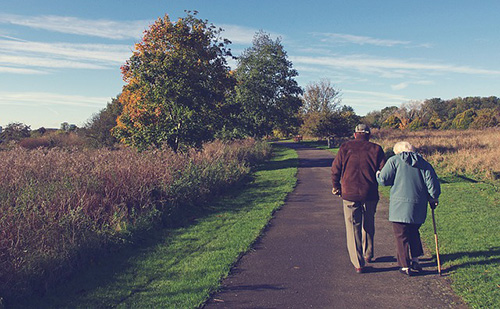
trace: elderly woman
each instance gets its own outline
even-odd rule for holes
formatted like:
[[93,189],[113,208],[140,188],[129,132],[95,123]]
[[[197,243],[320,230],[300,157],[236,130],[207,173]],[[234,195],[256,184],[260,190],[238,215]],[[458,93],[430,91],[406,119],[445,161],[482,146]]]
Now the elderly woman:
[[412,145],[407,142],[397,142],[393,148],[395,155],[387,160],[387,162],[380,172],[377,172],[377,180],[380,185],[391,186],[390,195],[389,219],[392,223],[397,247],[397,258],[401,273],[410,276],[422,270],[418,262],[418,257],[424,254],[420,238],[419,229],[426,219],[428,202],[433,210],[438,205],[438,198],[441,192],[438,178],[431,164],[424,160],[420,154],[416,153]]

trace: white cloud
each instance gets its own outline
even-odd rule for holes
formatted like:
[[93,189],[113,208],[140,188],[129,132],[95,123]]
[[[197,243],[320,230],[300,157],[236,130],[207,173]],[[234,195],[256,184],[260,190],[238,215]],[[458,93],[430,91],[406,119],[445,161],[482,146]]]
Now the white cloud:
[[106,69],[103,66],[90,63],[49,58],[32,57],[20,56],[14,56],[0,55],[0,64],[4,64],[20,66],[31,67],[59,68],[80,69]]
[[325,57],[291,56],[290,58],[294,64],[327,66],[332,68],[350,70],[357,70],[363,73],[372,74],[378,74],[384,77],[404,77],[405,74],[411,74],[416,72],[421,73],[426,72],[431,74],[438,73],[453,73],[479,75],[500,75],[500,70],[494,70],[480,69],[467,66],[461,66],[450,64],[427,63],[410,61],[390,58],[379,58],[363,55],[353,55],[351,56]]
[[108,102],[112,99],[105,97],[98,97],[75,95],[68,95],[55,93],[35,92],[0,92],[0,105],[6,105],[15,106],[19,105],[28,106],[50,106],[59,105],[76,106],[98,108],[104,106]]
[[330,42],[351,43],[361,45],[369,45],[384,46],[389,47],[397,45],[407,45],[411,43],[410,41],[393,40],[373,38],[372,37],[352,35],[348,34],[332,33],[313,33],[313,35],[323,37],[320,41],[326,42]]
[[27,42],[27,41],[22,39],[9,36],[5,35],[0,35],[0,38],[3,38],[11,40],[23,42]]
[[410,85],[409,84],[408,82],[403,82],[395,85],[391,85],[391,88],[394,90],[401,90],[406,88]]
[[35,69],[31,69],[12,67],[4,66],[0,66],[0,73],[22,74],[27,75],[34,75],[47,74],[47,72],[40,70]]
[[219,26],[224,30],[221,35],[225,38],[229,39],[232,43],[236,44],[251,45],[253,40],[253,38],[257,31],[256,29],[234,25],[223,24]]
[[[242,26],[226,24],[221,24],[220,27],[224,30],[221,35],[225,38],[229,39],[233,44],[251,45],[253,41],[253,38],[260,29],[251,28]],[[273,32],[265,31],[264,32],[269,34],[272,39],[278,38],[279,37],[283,39],[286,37],[281,34]]]
[[101,61],[115,63],[123,63],[131,54],[132,47],[127,45],[111,44],[90,44],[68,43],[48,43],[40,42],[0,40],[0,50],[5,52],[18,53],[20,52],[34,54],[43,54],[61,57],[65,57],[83,60]]
[[350,90],[344,90],[343,92],[348,94],[351,96],[372,97],[381,98],[385,100],[396,101],[407,101],[410,99],[408,99],[404,96],[398,94],[381,92],[368,91]]
[[403,82],[398,84],[392,85],[391,86],[392,89],[395,90],[401,90],[406,88],[412,84],[417,85],[430,85],[434,83],[431,81],[412,81],[410,82]]
[[353,107],[357,114],[363,115],[371,111],[375,110],[379,110],[385,107],[390,106],[399,106],[403,103],[411,100],[406,97],[398,94],[381,92],[366,91],[352,90],[343,90],[343,104]]
[[0,23],[17,25],[31,28],[52,31],[62,33],[98,37],[117,40],[130,39],[136,39],[141,37],[143,31],[147,28],[151,21],[143,20],[128,21],[98,20],[83,19],[74,17],[46,15],[47,16],[29,16],[6,14],[0,14]]
[[[110,44],[88,44],[66,43],[54,43],[32,42],[12,38],[8,40],[0,40],[0,64],[6,67],[29,68],[35,67],[42,68],[59,68],[82,69],[102,69],[115,68],[124,63],[131,54],[131,47],[126,45]],[[15,70],[11,70],[10,73],[22,73],[26,74],[30,71]]]

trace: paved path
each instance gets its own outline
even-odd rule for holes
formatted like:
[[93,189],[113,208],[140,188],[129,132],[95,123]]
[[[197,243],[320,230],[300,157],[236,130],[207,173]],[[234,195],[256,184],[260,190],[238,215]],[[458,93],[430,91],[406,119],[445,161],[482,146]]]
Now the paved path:
[[296,148],[300,161],[297,187],[289,196],[285,205],[277,212],[260,240],[254,245],[253,249],[238,262],[227,279],[223,281],[222,290],[218,293],[206,304],[205,308],[467,308],[453,295],[444,277],[437,276],[435,264],[428,259],[423,261],[425,275],[408,278],[399,273],[395,258],[395,248],[391,225],[387,220],[388,214],[388,202],[383,200],[379,203],[376,215],[375,258],[369,273],[357,274],[349,260],[345,240],[345,229],[341,199],[331,194],[330,168],[333,156],[330,152],[292,143],[288,146]]

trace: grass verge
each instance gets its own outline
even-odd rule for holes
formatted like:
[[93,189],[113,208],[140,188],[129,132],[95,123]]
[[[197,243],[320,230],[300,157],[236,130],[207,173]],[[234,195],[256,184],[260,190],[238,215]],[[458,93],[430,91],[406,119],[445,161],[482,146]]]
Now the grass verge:
[[272,160],[258,167],[251,179],[238,189],[203,208],[203,213],[191,224],[182,228],[156,231],[142,238],[140,242],[103,260],[80,274],[53,293],[40,299],[33,299],[16,307],[52,308],[57,307],[85,308],[108,307],[153,307],[162,308],[166,307],[187,308],[199,307],[218,288],[221,279],[228,275],[230,269],[243,253],[248,250],[270,220],[275,210],[282,206],[286,197],[295,187],[298,161],[296,151],[273,145],[274,155]]

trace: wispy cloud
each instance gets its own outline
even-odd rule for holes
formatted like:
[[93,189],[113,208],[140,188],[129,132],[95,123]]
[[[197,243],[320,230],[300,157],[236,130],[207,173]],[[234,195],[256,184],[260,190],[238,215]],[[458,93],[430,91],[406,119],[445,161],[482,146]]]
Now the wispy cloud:
[[411,43],[410,41],[393,40],[376,38],[365,36],[360,36],[348,34],[332,33],[313,33],[314,36],[322,37],[321,41],[326,42],[330,42],[349,43],[361,45],[367,45],[384,46],[389,47],[397,45],[407,45]]
[[391,93],[381,92],[369,91],[351,90],[346,90],[342,91],[352,96],[374,97],[381,99],[393,101],[405,101],[409,100],[409,99],[402,95]]
[[256,29],[234,25],[222,24],[221,23],[220,27],[225,30],[221,33],[223,37],[229,39],[232,43],[237,44],[249,45],[253,43],[252,42],[253,38],[257,31]]
[[51,68],[79,69],[105,69],[105,67],[100,65],[89,63],[67,60],[35,57],[19,56],[14,56],[0,55],[0,64],[6,64],[12,66],[36,67]]
[[404,89],[413,84],[416,85],[430,85],[434,83],[435,82],[422,80],[420,81],[410,81],[399,83],[394,85],[390,85],[393,90],[400,90]]
[[296,56],[290,57],[294,64],[327,66],[332,68],[348,70],[356,70],[362,73],[371,74],[378,74],[385,77],[403,77],[408,74],[417,73],[421,74],[427,72],[428,74],[445,73],[453,73],[477,75],[500,75],[500,70],[491,70],[451,64],[429,63],[389,58],[380,58],[363,55],[353,55],[351,56],[325,57],[318,57]]
[[[225,24],[218,25],[223,29],[222,36],[230,40],[233,44],[251,45],[253,41],[253,38],[259,29],[252,28],[235,25]],[[265,31],[267,33],[272,37],[270,38],[275,38],[279,37],[283,39],[286,37],[281,34],[273,32]]]
[[20,74],[27,75],[36,75],[47,74],[47,72],[40,70],[35,69],[19,68],[15,67],[3,66],[0,65],[0,73]]
[[144,20],[124,21],[106,20],[102,19],[98,20],[84,19],[75,17],[47,15],[41,16],[30,16],[7,14],[0,14],[0,24],[9,24],[62,33],[86,36],[91,36],[117,40],[130,39],[136,39],[141,37],[142,33],[149,25],[151,21]]
[[[29,74],[31,69],[38,68],[31,73],[40,73],[41,68],[78,69],[102,69],[115,68],[124,62],[131,54],[131,47],[126,45],[110,44],[89,44],[67,43],[55,43],[33,42],[12,38],[0,40],[0,64],[5,68],[4,72],[24,74]],[[5,69],[6,68],[12,68],[9,70]]]
[[379,110],[385,107],[390,106],[399,106],[403,103],[411,100],[402,95],[391,93],[379,92],[367,91],[351,90],[347,89],[342,91],[343,93],[343,104],[345,104],[353,107],[357,113],[365,114],[369,111],[375,110]]
[[13,54],[25,53],[50,56],[92,61],[100,61],[108,63],[123,63],[131,54],[131,46],[115,44],[91,44],[69,43],[56,43],[34,42],[26,41],[0,40],[0,51]]
[[55,93],[37,92],[0,92],[0,105],[4,105],[17,106],[21,105],[26,106],[50,106],[59,105],[100,108],[110,101],[110,98],[104,97],[98,97],[74,95],[68,95]]

